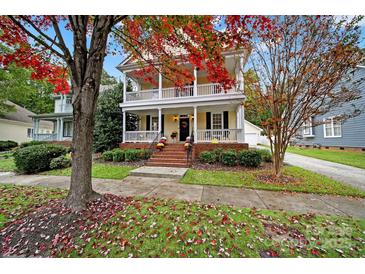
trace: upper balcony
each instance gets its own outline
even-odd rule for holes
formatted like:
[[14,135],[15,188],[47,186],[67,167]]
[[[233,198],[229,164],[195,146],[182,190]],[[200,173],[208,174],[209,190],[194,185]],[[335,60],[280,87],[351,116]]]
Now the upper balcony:
[[134,88],[132,92],[127,92],[125,87],[124,92],[122,107],[129,107],[166,104],[193,103],[198,102],[222,100],[243,99],[245,98],[243,90],[244,85],[243,80],[243,68],[248,55],[244,50],[225,53],[225,65],[230,77],[236,81],[236,85],[228,90],[224,90],[220,84],[209,82],[206,71],[201,71],[195,68],[190,63],[180,64],[190,70],[194,76],[194,81],[182,87],[177,87],[168,79],[166,79],[162,73],[156,73],[154,81],[156,84],[154,85],[140,77],[134,72],[140,69],[140,65],[131,60],[127,60],[121,63],[117,68],[124,73],[124,87],[127,86],[128,81],[131,81]]

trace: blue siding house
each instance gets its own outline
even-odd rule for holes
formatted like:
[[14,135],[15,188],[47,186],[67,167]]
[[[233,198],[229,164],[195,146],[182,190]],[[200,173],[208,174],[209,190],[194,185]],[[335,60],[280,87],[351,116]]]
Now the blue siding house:
[[[312,121],[308,121],[303,125],[302,130],[297,139],[294,140],[295,145],[313,147],[346,149],[357,148],[365,152],[365,70],[365,66],[359,66],[353,76],[353,81],[360,81],[359,87],[361,94],[360,93],[361,98],[358,99],[345,104],[342,107],[334,109],[322,116],[312,117]],[[353,105],[362,110],[361,114],[355,117],[353,117],[341,122],[336,120],[336,116],[343,114],[346,109],[353,109]],[[312,123],[315,124],[315,121],[324,121],[326,123],[312,127]]]

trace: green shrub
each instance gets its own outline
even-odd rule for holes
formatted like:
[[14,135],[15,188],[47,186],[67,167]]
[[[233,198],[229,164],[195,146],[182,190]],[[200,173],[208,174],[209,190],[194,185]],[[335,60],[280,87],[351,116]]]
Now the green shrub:
[[223,153],[226,151],[222,148],[218,148],[214,150],[213,151],[216,157],[216,161],[218,162],[222,162],[222,159]]
[[211,151],[204,151],[200,153],[199,158],[201,162],[206,163],[212,164],[217,162],[217,158],[215,153]]
[[243,150],[245,151],[241,151],[238,156],[240,165],[247,167],[257,167],[261,164],[262,160],[260,152],[256,150]]
[[142,159],[141,155],[141,150],[133,149],[129,149],[125,151],[125,161],[130,162],[138,161],[138,160]]
[[53,159],[66,154],[66,150],[64,146],[49,144],[42,144],[40,145],[35,145],[22,148],[15,151],[14,156],[15,164],[19,172],[26,173],[35,173],[46,170],[49,170],[51,161]]
[[272,156],[270,151],[266,149],[258,149],[257,152],[259,152],[260,156],[261,154],[262,161],[267,162],[272,162]]
[[143,149],[142,151],[141,149],[141,158],[145,160],[149,159],[150,158],[152,154],[151,150],[147,149]]
[[0,141],[0,152],[3,151],[7,151],[18,146],[18,143],[10,140],[6,140],[8,141]]
[[112,161],[113,159],[113,155],[114,155],[113,151],[105,151],[104,153],[103,151],[101,158],[105,161]]
[[20,148],[23,148],[36,145],[46,144],[48,142],[43,141],[39,141],[33,140],[33,141],[21,143]]
[[112,160],[115,162],[123,162],[125,159],[125,151],[118,148],[113,150],[112,149],[113,155]]
[[50,168],[53,169],[59,169],[66,168],[71,166],[71,159],[63,155],[60,156],[51,160],[50,164]]
[[227,150],[229,151],[224,151],[222,155],[222,162],[224,165],[231,166],[237,165],[237,155],[235,151],[233,150]]

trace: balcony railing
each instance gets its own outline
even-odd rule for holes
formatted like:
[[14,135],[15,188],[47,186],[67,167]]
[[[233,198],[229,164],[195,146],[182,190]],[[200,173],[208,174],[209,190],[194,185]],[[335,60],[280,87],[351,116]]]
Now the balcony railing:
[[53,141],[57,140],[57,134],[34,134],[33,137],[34,140],[41,141]]
[[243,130],[241,129],[207,129],[203,130],[197,130],[197,135],[196,137],[198,144],[199,142],[204,143],[209,143],[215,141],[219,143],[239,143],[244,141]]
[[125,134],[125,142],[153,142],[153,141],[156,137],[158,135],[158,131],[126,131]]
[[126,102],[145,100],[171,99],[176,98],[200,96],[208,96],[220,94],[227,94],[238,93],[237,89],[233,88],[229,90],[224,90],[219,83],[210,83],[208,84],[197,85],[197,90],[195,95],[194,92],[194,85],[185,86],[181,88],[176,87],[168,88],[163,88],[160,95],[158,89],[144,90],[139,91],[135,92],[126,92]]

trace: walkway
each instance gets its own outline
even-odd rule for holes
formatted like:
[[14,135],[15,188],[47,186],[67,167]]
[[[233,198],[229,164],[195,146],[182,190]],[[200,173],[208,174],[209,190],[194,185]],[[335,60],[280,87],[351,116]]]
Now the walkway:
[[326,176],[336,180],[353,186],[360,189],[365,190],[365,169],[362,169],[350,166],[327,161],[314,158],[291,153],[285,153],[285,163],[303,168]]
[[[311,212],[319,214],[324,214],[350,216],[361,218],[365,218],[365,199],[358,199],[346,197],[297,193],[287,193],[271,191],[255,190],[239,188],[209,186],[180,184],[177,179],[167,178],[153,178],[129,176],[123,180],[93,179],[93,186],[95,190],[101,193],[110,193],[122,196],[138,196],[155,197],[200,202],[214,204],[225,204],[243,207],[254,207],[258,209],[271,209],[291,211],[302,213],[306,213]],[[15,175],[9,172],[5,173],[0,173],[0,182],[10,184],[34,186],[41,186],[68,189],[70,178],[63,176],[29,175]]]

